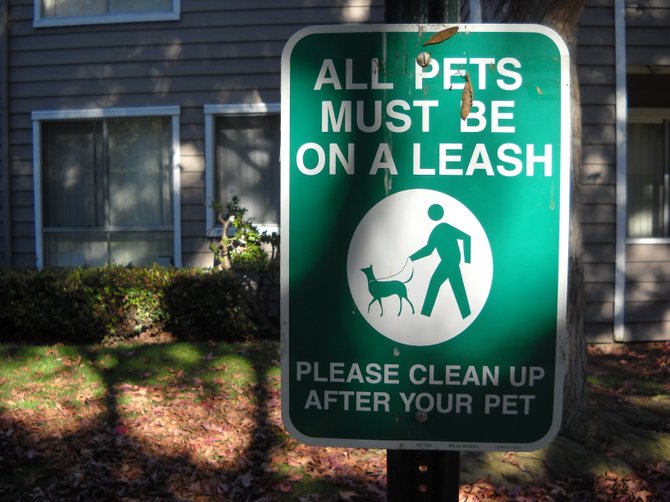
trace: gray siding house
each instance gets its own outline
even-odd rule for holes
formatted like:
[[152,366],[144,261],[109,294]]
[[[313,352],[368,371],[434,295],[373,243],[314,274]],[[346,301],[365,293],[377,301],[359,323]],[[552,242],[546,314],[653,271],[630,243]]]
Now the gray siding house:
[[[279,228],[279,130],[280,56],[286,40],[302,27],[317,24],[383,22],[383,0],[315,0],[310,2],[239,0],[6,0],[0,3],[0,263],[6,267],[50,267],[107,264],[211,266],[209,239],[218,230],[209,202],[239,196],[260,228]],[[583,120],[583,227],[586,282],[586,330],[590,341],[670,339],[670,97],[670,3],[666,0],[589,0],[580,22],[578,58]],[[486,21],[486,1],[463,1],[464,22]]]
[[670,338],[670,228],[669,224],[670,106],[667,90],[670,83],[670,3],[665,0],[589,0],[580,22],[579,47],[577,57],[582,104],[583,154],[582,202],[586,284],[586,333],[591,341],[638,341]]

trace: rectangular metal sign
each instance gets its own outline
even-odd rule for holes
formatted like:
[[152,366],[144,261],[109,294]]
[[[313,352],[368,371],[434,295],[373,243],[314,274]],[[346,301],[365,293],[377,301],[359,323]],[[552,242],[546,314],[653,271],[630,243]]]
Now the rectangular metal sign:
[[282,413],[287,429],[301,441],[312,444],[397,449],[534,450],[548,443],[559,430],[563,384],[561,346],[565,330],[570,159],[569,65],[567,47],[553,31],[537,25],[362,25],[315,27],[302,30],[289,40],[282,57],[282,259]]

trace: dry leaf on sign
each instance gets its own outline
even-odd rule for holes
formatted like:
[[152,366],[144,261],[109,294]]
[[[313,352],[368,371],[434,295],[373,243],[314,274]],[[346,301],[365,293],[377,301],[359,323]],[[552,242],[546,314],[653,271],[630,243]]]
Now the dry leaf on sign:
[[468,74],[465,74],[465,80],[466,80],[464,88],[462,92],[461,109],[461,113],[460,115],[462,120],[465,120],[469,114],[473,103],[473,88]]
[[437,44],[449,39],[459,30],[459,26],[455,26],[440,31],[432,35],[423,45],[424,46],[428,45]]

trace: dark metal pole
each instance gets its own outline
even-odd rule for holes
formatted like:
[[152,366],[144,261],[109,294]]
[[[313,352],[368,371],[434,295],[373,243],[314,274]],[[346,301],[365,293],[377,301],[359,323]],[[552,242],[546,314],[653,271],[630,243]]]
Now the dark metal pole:
[[[387,450],[387,502],[459,502],[460,451],[411,450]],[[460,22],[459,4],[458,0],[387,0],[385,4],[385,23],[431,23]]]
[[456,451],[407,450],[387,450],[387,502],[458,502],[459,496],[460,452]]

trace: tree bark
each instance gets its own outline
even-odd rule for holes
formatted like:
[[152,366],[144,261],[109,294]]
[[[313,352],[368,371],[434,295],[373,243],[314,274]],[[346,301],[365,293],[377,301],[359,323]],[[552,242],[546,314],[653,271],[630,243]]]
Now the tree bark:
[[460,21],[459,2],[456,0],[414,0],[410,1],[404,0],[387,0],[385,3],[385,22],[390,23],[456,23]]
[[580,188],[582,148],[581,109],[576,60],[577,38],[577,24],[586,0],[493,0],[486,4],[483,13],[484,21],[535,23],[542,24],[556,31],[563,39],[568,47],[570,55],[572,150],[572,156],[569,261],[567,321],[568,338],[565,345],[564,362],[566,370],[564,388],[563,411],[563,431],[569,434],[579,428],[586,403],[585,380],[586,346],[584,332],[584,299],[583,254],[581,223],[581,192]]

